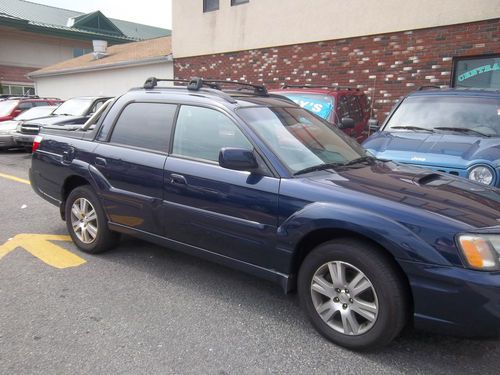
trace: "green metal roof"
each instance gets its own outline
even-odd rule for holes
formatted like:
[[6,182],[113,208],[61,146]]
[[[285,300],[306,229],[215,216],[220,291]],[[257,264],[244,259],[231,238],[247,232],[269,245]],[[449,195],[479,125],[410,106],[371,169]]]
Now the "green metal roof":
[[[35,31],[82,39],[92,39],[100,36],[104,39],[115,42],[123,42],[133,40],[142,40],[156,38],[171,35],[170,30],[142,24],[109,18],[106,17],[99,11],[87,14],[80,12],[44,5],[22,0],[0,0],[0,24],[7,24],[14,27],[18,26],[28,31]],[[99,28],[86,27],[82,25],[82,21],[89,22],[96,18],[101,18],[99,23],[106,26]],[[116,28],[116,29],[109,25],[106,21],[110,21]]]

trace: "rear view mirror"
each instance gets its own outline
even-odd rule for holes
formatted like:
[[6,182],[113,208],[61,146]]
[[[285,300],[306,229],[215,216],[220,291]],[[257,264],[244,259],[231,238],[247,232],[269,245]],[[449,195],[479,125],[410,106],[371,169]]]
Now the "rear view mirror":
[[258,169],[258,164],[253,151],[245,149],[235,148],[222,148],[219,153],[219,165],[224,168],[229,169],[243,171],[252,171]]
[[343,117],[338,127],[341,129],[348,129],[353,128],[355,127],[355,123],[353,119],[349,117]]

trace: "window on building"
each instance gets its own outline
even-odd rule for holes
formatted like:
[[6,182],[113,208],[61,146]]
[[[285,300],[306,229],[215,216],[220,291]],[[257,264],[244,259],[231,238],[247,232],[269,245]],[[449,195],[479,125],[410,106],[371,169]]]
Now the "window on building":
[[200,107],[186,106],[182,106],[179,113],[174,135],[173,148],[173,154],[199,159],[217,162],[220,149],[226,147],[242,148],[251,150],[253,147],[235,124],[225,115],[215,110]]
[[0,87],[0,94],[13,95],[23,96],[24,95],[35,95],[35,88],[32,86],[13,85],[11,84],[1,84]]
[[94,50],[91,48],[74,48],[73,51],[73,57],[78,57],[92,52]]
[[219,0],[203,0],[203,12],[207,12],[214,11],[219,9]]
[[168,148],[173,121],[177,107],[176,105],[159,103],[131,103],[122,112],[113,130],[111,137],[110,142],[164,152],[168,152]]
[[458,88],[462,87],[469,88],[491,88],[500,89],[500,55],[490,55],[488,56],[457,58],[454,59],[454,72],[452,86]]
[[239,5],[242,4],[247,3],[250,1],[248,0],[231,0],[231,6]]

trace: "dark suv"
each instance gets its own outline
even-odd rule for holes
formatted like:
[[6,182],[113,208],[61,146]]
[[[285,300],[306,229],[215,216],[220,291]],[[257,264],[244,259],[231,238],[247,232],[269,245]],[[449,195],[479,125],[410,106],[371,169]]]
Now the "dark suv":
[[42,106],[56,106],[60,105],[63,101],[59,99],[55,98],[24,97],[10,97],[4,100],[0,100],[0,122],[12,120],[13,119],[23,112],[33,107]]
[[331,87],[307,85],[286,85],[280,90],[272,90],[272,94],[277,94],[285,96],[293,101],[297,104],[333,124],[355,139],[360,143],[365,140],[368,135],[367,128],[370,117],[370,103],[366,94],[358,89],[354,88],[341,86]]
[[[64,131],[44,128],[35,139],[30,178],[33,188],[41,197],[58,206],[68,231],[78,248],[89,253],[102,252],[117,244],[121,232],[241,270],[277,283],[287,292],[297,289],[304,309],[319,332],[336,343],[354,349],[363,349],[388,344],[409,321],[418,327],[467,335],[497,335],[500,331],[500,205],[498,190],[453,176],[400,165],[370,157],[355,141],[320,118],[280,96],[267,94],[265,87],[194,79],[183,87],[159,88],[154,78],[147,81],[143,88],[134,89],[117,98],[106,108],[93,128],[90,122],[80,130]],[[222,86],[236,85],[244,90],[221,91]]]

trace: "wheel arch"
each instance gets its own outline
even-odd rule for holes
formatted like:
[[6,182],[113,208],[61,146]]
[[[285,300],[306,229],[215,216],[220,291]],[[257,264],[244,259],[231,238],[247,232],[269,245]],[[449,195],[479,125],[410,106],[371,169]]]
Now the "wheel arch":
[[[409,311],[413,314],[414,308],[414,298],[409,279],[398,262],[395,256],[382,244],[362,233],[352,230],[341,229],[340,228],[323,228],[314,230],[306,234],[299,242],[296,246],[295,253],[292,262],[293,275],[297,275],[301,265],[307,255],[311,253],[315,248],[324,243],[336,240],[351,240],[369,246],[377,256],[383,257],[392,267],[403,286],[408,296]],[[297,289],[295,281],[291,290]]]
[[79,175],[72,175],[67,177],[64,182],[61,189],[61,197],[62,197],[60,206],[60,210],[61,218],[65,221],[65,210],[66,200],[69,195],[71,191],[80,186],[91,185],[89,180]]

